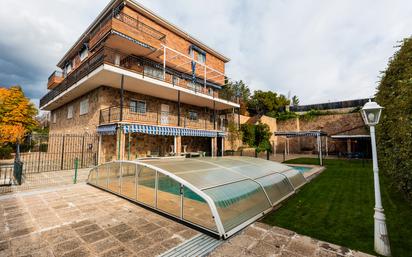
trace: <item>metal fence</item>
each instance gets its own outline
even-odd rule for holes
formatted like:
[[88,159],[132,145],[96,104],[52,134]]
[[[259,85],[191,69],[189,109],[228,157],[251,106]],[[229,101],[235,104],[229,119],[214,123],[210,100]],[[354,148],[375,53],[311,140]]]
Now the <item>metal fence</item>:
[[23,174],[51,171],[74,169],[76,157],[79,161],[78,166],[80,168],[85,168],[93,166],[97,164],[98,142],[98,136],[93,134],[72,135],[50,134],[32,134],[27,137],[20,147],[20,159],[23,164],[22,170]]
[[13,165],[11,164],[0,164],[0,186],[7,186],[12,185],[13,181]]

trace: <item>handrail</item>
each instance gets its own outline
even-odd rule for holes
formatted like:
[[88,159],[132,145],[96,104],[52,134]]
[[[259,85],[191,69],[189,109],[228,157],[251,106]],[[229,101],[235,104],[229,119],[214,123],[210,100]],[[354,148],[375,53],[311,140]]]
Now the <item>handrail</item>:
[[[198,120],[194,121],[188,119],[188,113],[181,113],[180,117],[178,117],[178,114],[173,112],[164,112],[159,110],[155,111],[149,111],[142,113],[135,111],[129,106],[123,106],[123,117],[121,121],[120,116],[120,106],[112,106],[106,108],[100,109],[100,113],[99,122],[100,125],[113,123],[120,122],[135,122],[148,124],[152,125],[179,126],[178,120],[180,119],[180,127],[200,129],[211,130],[214,128],[213,123],[209,119],[207,114],[210,114],[206,112],[200,113]],[[224,126],[219,127],[224,129]]]

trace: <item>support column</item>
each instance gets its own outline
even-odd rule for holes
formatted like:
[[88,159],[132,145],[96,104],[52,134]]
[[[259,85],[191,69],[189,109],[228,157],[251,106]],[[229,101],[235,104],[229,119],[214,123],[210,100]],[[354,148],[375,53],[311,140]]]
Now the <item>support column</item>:
[[328,136],[326,136],[326,146],[325,144],[326,150],[325,148],[326,152],[326,157],[328,157]]
[[99,165],[103,162],[101,160],[102,150],[102,134],[99,134],[98,145],[98,150],[97,165]]
[[181,152],[182,145],[181,144],[181,136],[175,136],[174,139],[174,149],[176,156],[180,156]]
[[117,144],[116,150],[117,156],[117,160],[124,160],[125,144],[125,135],[121,125],[120,125],[117,130],[117,139],[116,146]]
[[351,147],[352,149],[351,145],[352,145],[351,139],[347,139],[347,152],[349,153],[353,152],[352,151]]
[[211,156],[213,157],[217,156],[217,137],[212,137],[211,140]]
[[221,155],[223,158],[224,154],[224,148],[225,150],[224,145],[224,140],[225,142],[224,137],[222,137],[221,140]]

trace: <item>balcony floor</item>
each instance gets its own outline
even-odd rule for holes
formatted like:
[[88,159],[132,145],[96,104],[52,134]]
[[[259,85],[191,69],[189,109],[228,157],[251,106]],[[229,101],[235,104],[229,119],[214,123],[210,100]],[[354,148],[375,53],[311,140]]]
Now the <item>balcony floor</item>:
[[215,100],[215,106],[216,110],[222,110],[232,108],[237,108],[240,106],[235,103],[207,95],[167,83],[160,80],[141,75],[141,74],[111,65],[107,64],[103,64],[92,72],[76,83],[67,90],[41,108],[44,110],[52,110],[72,100],[77,98],[94,89],[102,85],[120,89],[121,85],[121,76],[124,75],[124,90],[139,93],[177,102],[178,100],[178,91],[181,91],[180,102],[188,104],[213,109]]

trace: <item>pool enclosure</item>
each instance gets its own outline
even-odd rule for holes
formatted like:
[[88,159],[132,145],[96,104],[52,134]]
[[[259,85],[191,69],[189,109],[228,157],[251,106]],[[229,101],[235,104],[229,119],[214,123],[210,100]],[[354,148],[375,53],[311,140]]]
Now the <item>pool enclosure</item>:
[[264,215],[280,202],[294,193],[296,189],[305,184],[306,180],[300,172],[288,166],[278,163],[261,159],[248,157],[207,157],[203,158],[167,158],[130,161],[115,161],[102,164],[90,170],[87,183],[109,191],[203,229],[223,238],[227,238]]

